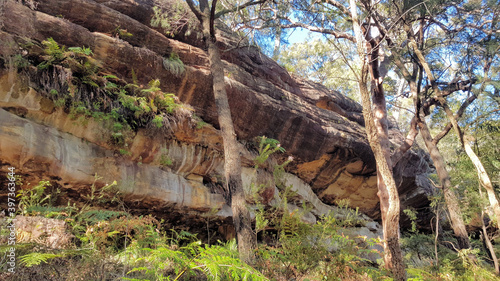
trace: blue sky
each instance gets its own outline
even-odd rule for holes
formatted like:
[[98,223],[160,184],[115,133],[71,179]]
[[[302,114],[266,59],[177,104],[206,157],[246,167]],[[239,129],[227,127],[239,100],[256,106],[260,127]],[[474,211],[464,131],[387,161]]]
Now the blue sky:
[[304,42],[311,33],[311,32],[305,29],[301,28],[297,28],[293,30],[292,30],[288,36],[286,38],[287,41],[291,44]]

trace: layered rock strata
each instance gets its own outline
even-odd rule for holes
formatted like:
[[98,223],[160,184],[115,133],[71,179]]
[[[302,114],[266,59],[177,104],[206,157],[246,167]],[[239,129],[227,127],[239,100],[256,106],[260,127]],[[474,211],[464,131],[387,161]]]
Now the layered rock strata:
[[[3,71],[0,87],[1,117],[0,138],[0,160],[11,165],[16,165],[28,173],[38,169],[41,176],[59,178],[61,185],[77,188],[92,182],[95,172],[105,177],[102,181],[120,180],[122,189],[139,201],[169,204],[192,210],[221,209],[225,202],[223,196],[214,189],[222,172],[223,161],[211,80],[208,68],[208,59],[195,29],[190,34],[180,33],[171,39],[150,25],[154,7],[158,2],[151,0],[103,1],[81,0],[45,0],[30,8],[14,1],[7,1],[2,12],[9,17],[3,17],[1,36],[3,42],[17,42],[26,38],[38,42],[50,37],[65,46],[85,46],[91,48],[106,70],[124,80],[131,81],[134,72],[140,83],[146,84],[153,79],[160,79],[163,91],[175,93],[181,101],[192,106],[197,115],[212,126],[197,129],[187,123],[178,124],[171,139],[157,138],[141,130],[135,134],[129,156],[120,155],[102,139],[102,129],[92,121],[85,125],[75,124],[63,111],[51,109],[51,105],[36,92],[48,89],[37,89],[11,72]],[[315,215],[325,213],[340,199],[349,199],[351,207],[357,207],[373,219],[379,219],[379,213],[374,158],[366,139],[360,105],[339,93],[289,74],[285,69],[221,27],[218,34],[224,60],[227,89],[234,122],[242,152],[243,162],[250,168],[255,153],[245,145],[257,136],[266,136],[279,140],[287,152],[273,161],[277,163],[291,155],[295,159],[287,168],[287,177],[305,201],[313,202]],[[423,156],[409,151],[401,165],[400,195],[403,206],[412,206],[418,210],[428,206],[427,194],[431,191],[424,179],[429,167]],[[162,62],[173,53],[177,54],[185,67],[183,74],[168,72]],[[395,148],[404,138],[393,125],[391,129],[392,141]],[[160,167],[160,156],[166,153],[173,164],[165,169]],[[125,30],[133,36],[119,38],[113,33],[117,28]],[[246,169],[246,184],[249,189],[253,169]]]

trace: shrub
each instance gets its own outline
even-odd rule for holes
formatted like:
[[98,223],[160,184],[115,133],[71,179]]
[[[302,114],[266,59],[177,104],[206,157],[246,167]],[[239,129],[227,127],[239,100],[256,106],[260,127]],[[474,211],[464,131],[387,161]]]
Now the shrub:
[[37,185],[30,189],[21,189],[16,197],[20,197],[19,206],[22,214],[27,214],[29,209],[35,206],[42,206],[47,204],[50,199],[51,195],[44,195],[44,190],[45,192],[46,187],[50,186],[50,181],[40,181]]

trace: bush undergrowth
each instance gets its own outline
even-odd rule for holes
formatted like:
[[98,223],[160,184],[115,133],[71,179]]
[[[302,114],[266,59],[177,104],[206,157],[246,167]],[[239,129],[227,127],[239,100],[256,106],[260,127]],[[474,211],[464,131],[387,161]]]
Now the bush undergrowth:
[[[239,259],[235,240],[206,245],[192,233],[163,228],[162,222],[151,216],[134,216],[124,209],[120,210],[123,200],[114,183],[97,187],[100,178],[96,176],[96,180],[82,196],[84,205],[69,204],[65,206],[54,206],[46,188],[50,186],[50,182],[42,181],[31,190],[23,191],[20,196],[20,213],[27,216],[41,216],[64,220],[73,239],[70,245],[63,249],[50,249],[34,241],[16,246],[19,254],[19,271],[8,280],[23,280],[34,274],[53,276],[51,280],[390,280],[390,274],[366,258],[375,251],[371,248],[381,242],[367,237],[350,237],[341,232],[347,225],[338,219],[334,213],[322,217],[315,223],[305,223],[302,218],[308,210],[306,206],[301,209],[289,209],[287,201],[290,187],[286,187],[280,194],[283,199],[279,204],[267,209],[263,208],[260,215],[261,223],[257,230],[261,233],[262,241],[257,250],[257,263],[252,266],[245,264]],[[456,252],[445,247],[446,243],[439,243],[439,267],[434,259],[433,245],[434,237],[416,232],[405,235],[402,241],[409,280],[499,280],[478,255],[479,249]],[[112,204],[120,208],[113,210],[103,210],[98,207]],[[3,270],[6,264],[1,264]]]

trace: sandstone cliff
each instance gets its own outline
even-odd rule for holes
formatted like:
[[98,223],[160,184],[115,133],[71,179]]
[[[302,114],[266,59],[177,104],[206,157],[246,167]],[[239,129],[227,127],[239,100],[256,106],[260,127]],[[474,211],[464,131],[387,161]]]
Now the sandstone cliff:
[[[186,218],[193,218],[216,207],[222,220],[229,215],[221,189],[221,178],[223,162],[207,58],[196,32],[186,33],[182,31],[171,39],[150,25],[156,0],[70,0],[45,0],[29,6],[8,0],[1,11],[0,35],[3,69],[0,73],[0,159],[2,167],[13,166],[28,180],[50,179],[66,191],[69,197],[78,199],[79,190],[87,188],[94,180],[95,173],[101,176],[100,183],[118,181],[121,189],[128,194],[128,202],[139,211],[168,213],[170,223],[185,223]],[[291,156],[295,159],[286,169],[284,180],[287,186],[293,184],[298,200],[310,203],[314,207],[309,219],[329,211],[338,199],[349,199],[351,207],[357,207],[372,219],[379,219],[379,212],[374,159],[365,136],[360,105],[336,92],[289,74],[286,70],[251,46],[245,44],[237,37],[222,28],[219,35],[225,65],[226,81],[230,104],[245,165],[243,179],[248,190],[252,181],[266,183],[266,178],[272,178],[272,166]],[[16,55],[28,57],[26,43],[38,44],[50,37],[62,45],[90,47],[105,72],[129,82],[136,78],[139,84],[145,85],[153,79],[160,79],[162,90],[175,94],[182,103],[189,104],[206,125],[198,126],[190,113],[173,121],[168,134],[161,134],[145,126],[137,126],[127,145],[128,153],[122,156],[109,140],[109,132],[97,121],[76,122],[68,112],[55,106],[48,93],[53,89],[64,92],[64,69],[50,72],[18,71],[9,64]],[[432,191],[425,179],[429,168],[423,155],[410,151],[400,163],[400,195],[403,210],[408,205],[420,210],[428,206],[427,194]],[[256,173],[251,167],[256,153],[251,144],[256,136],[265,136],[279,140],[287,153],[278,155]],[[162,62],[175,53],[183,63],[185,70],[182,74],[166,70]],[[395,148],[403,140],[401,133],[393,126],[390,131]],[[170,161],[169,165],[162,165],[162,159]],[[121,37],[116,31],[130,33]],[[269,191],[275,195],[275,187],[271,186]]]

